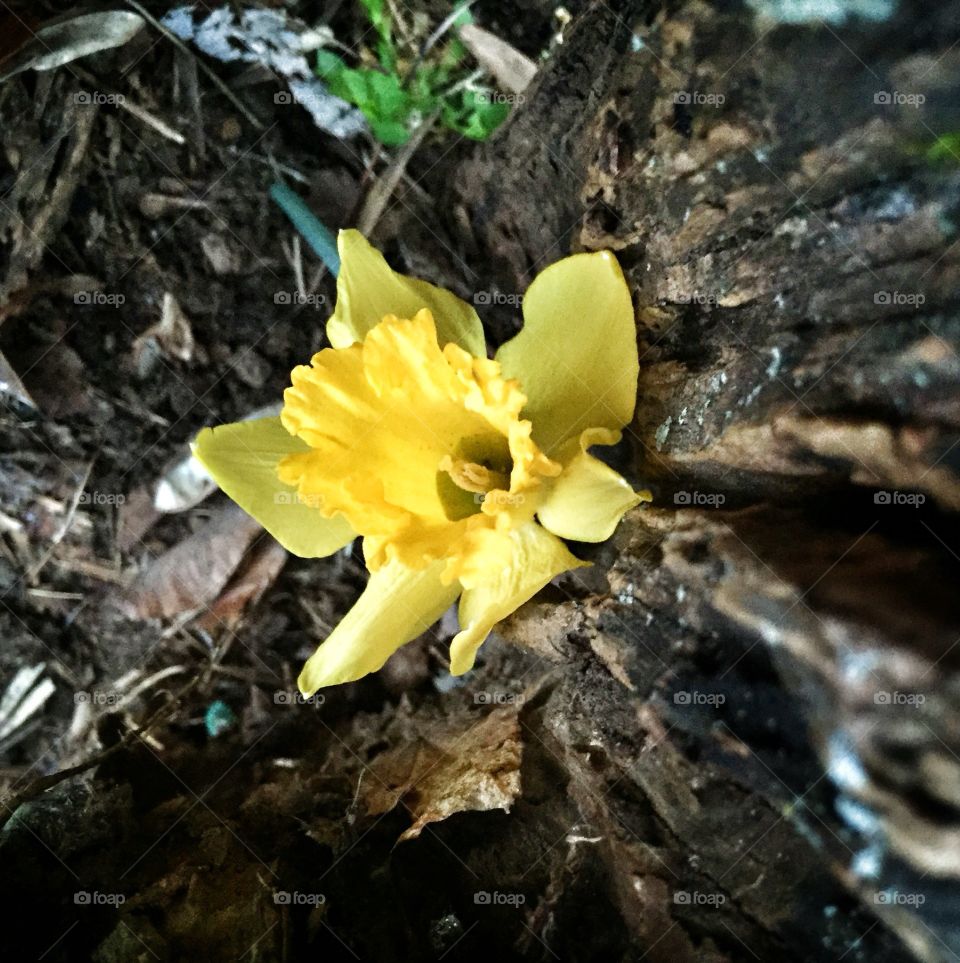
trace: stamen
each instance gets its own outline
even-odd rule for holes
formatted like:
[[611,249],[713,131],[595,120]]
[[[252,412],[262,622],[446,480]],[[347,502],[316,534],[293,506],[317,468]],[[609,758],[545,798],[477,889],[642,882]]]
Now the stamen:
[[495,489],[510,490],[510,479],[508,474],[495,471],[483,465],[459,459],[454,460],[451,456],[447,455],[440,461],[439,470],[448,473],[455,484],[461,489],[468,492],[479,494],[485,494]]

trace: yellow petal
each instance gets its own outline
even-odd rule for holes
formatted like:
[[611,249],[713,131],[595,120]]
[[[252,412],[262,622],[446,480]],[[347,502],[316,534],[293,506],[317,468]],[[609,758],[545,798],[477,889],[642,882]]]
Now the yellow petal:
[[338,239],[341,267],[337,282],[337,306],[327,325],[327,336],[333,348],[344,348],[364,339],[365,335],[388,314],[411,319],[422,309],[428,308],[435,317],[440,346],[453,342],[474,355],[485,356],[486,350],[482,325],[474,308],[450,292],[426,282],[393,271],[379,251],[375,248],[357,230],[346,230],[339,233]]
[[240,422],[201,430],[193,445],[193,453],[229,497],[254,518],[289,551],[301,557],[321,557],[329,555],[350,542],[356,535],[344,518],[325,518],[317,506],[300,498],[295,488],[280,481],[277,474],[278,462],[288,454],[309,451],[308,446],[283,428],[278,417]]
[[522,415],[533,422],[533,440],[551,457],[563,443],[589,427],[620,429],[632,420],[637,391],[638,361],[634,316],[629,290],[617,261],[610,251],[570,256],[546,268],[531,284],[523,299],[524,328],[496,353],[505,377],[517,379],[528,400]]
[[[518,421],[525,399],[514,382],[501,380],[497,362],[474,358],[453,343],[439,349],[433,315],[426,308],[407,320],[389,315],[368,332],[362,344],[318,352],[309,365],[294,368],[281,417],[282,424],[310,447],[281,461],[278,476],[308,499],[318,498],[328,516],[338,510],[364,538],[367,566],[374,571],[391,558],[418,570],[441,557],[454,558],[476,551],[473,542],[461,543],[466,533],[481,525],[496,523],[495,515],[526,505],[531,519],[541,479],[559,475],[563,465],[545,458],[530,438],[530,423]],[[474,489],[482,482],[492,487],[479,492],[460,487],[467,478]],[[458,577],[452,568],[447,581]]]
[[299,366],[292,371],[292,386],[285,391],[281,419],[285,427],[306,443],[301,452],[283,460],[279,476],[306,497],[316,496],[349,519],[355,530],[366,536],[392,537],[413,527],[442,531],[450,524],[437,483],[441,460],[466,436],[495,433],[484,417],[466,410],[460,399],[462,388],[439,347],[431,313],[423,309],[411,321],[388,316],[371,330],[363,343],[340,349],[325,349],[314,356],[310,366]]
[[458,676],[473,668],[476,652],[495,624],[517,609],[559,573],[589,564],[574,557],[560,540],[533,521],[510,532],[512,550],[510,562],[489,582],[464,588],[459,609],[461,629],[451,643],[451,673]]
[[371,574],[367,586],[353,607],[305,664],[298,681],[299,688],[306,697],[323,687],[353,681],[379,669],[396,650],[431,627],[461,592],[459,585],[444,586],[439,578],[445,563],[440,562],[416,572],[393,560]]
[[609,436],[600,440],[594,430],[588,430],[581,436],[581,450],[565,465],[564,469],[538,507],[537,514],[542,525],[554,534],[562,538],[585,542],[601,542],[611,536],[624,513],[641,502],[652,500],[649,491],[635,492],[621,475],[587,452],[590,443],[611,443]]

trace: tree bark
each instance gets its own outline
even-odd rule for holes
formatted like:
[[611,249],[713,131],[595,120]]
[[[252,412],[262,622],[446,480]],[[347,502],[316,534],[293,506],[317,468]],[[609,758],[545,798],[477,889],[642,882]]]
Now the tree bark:
[[[607,794],[595,805],[612,826],[609,856],[633,940],[652,958],[694,958],[710,943],[736,958],[834,958],[854,946],[872,960],[905,952],[886,941],[893,932],[921,959],[945,959],[960,949],[954,889],[960,870],[960,760],[957,575],[960,492],[958,157],[936,166],[923,152],[941,134],[958,129],[958,4],[900,4],[889,18],[786,24],[770,17],[777,4],[753,3],[763,15],[716,3],[639,3],[590,7],[505,135],[462,168],[456,199],[480,263],[495,263],[501,291],[520,292],[539,268],[571,250],[616,250],[636,294],[642,372],[636,418],[629,432],[635,482],[654,485],[654,506],[634,511],[615,551],[603,553],[612,600],[567,583],[565,603],[532,606],[512,621],[507,636],[573,661],[542,717],[573,772],[578,751],[603,757],[603,780],[635,794],[629,806]],[[670,902],[687,890],[727,893],[726,910]],[[830,905],[854,900],[861,908],[838,917]],[[628,820],[640,810],[650,822],[638,833]]]

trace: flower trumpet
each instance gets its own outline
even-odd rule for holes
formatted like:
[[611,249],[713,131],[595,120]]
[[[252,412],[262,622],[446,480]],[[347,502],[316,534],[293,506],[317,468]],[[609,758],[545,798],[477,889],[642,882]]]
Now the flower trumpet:
[[592,445],[614,445],[634,414],[638,365],[632,300],[618,263],[610,252],[576,254],[554,263],[536,277],[523,299],[523,330],[487,359],[482,325],[473,307],[446,290],[394,272],[360,233],[351,230],[340,233],[336,309],[326,325],[330,345],[293,370],[281,415],[201,430],[193,451],[224,491],[291,552],[302,557],[326,557],[361,536],[370,579],[359,600],[305,664],[298,683],[306,696],[325,686],[351,681],[379,669],[395,650],[428,629],[459,596],[460,630],[450,644],[451,673],[462,674],[473,666],[477,650],[493,627],[559,574],[583,565],[562,541],[598,542],[609,538],[625,511],[650,498],[589,452]]

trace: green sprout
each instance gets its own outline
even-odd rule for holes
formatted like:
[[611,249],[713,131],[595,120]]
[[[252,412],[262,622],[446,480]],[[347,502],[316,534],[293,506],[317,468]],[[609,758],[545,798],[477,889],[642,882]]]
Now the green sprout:
[[932,164],[950,164],[955,165],[960,163],[960,132],[953,132],[940,135],[926,150],[926,159]]
[[[375,137],[387,147],[405,144],[422,118],[436,113],[446,127],[471,139],[484,141],[506,118],[511,108],[505,98],[498,98],[492,88],[478,85],[464,64],[467,54],[465,46],[456,37],[422,55],[416,52],[406,58],[394,37],[393,24],[384,0],[358,0],[377,35],[374,51],[376,66],[349,67],[338,54],[322,48],[317,54],[316,72],[333,94],[354,105],[364,114]],[[452,22],[454,28],[473,21],[465,7]]]

